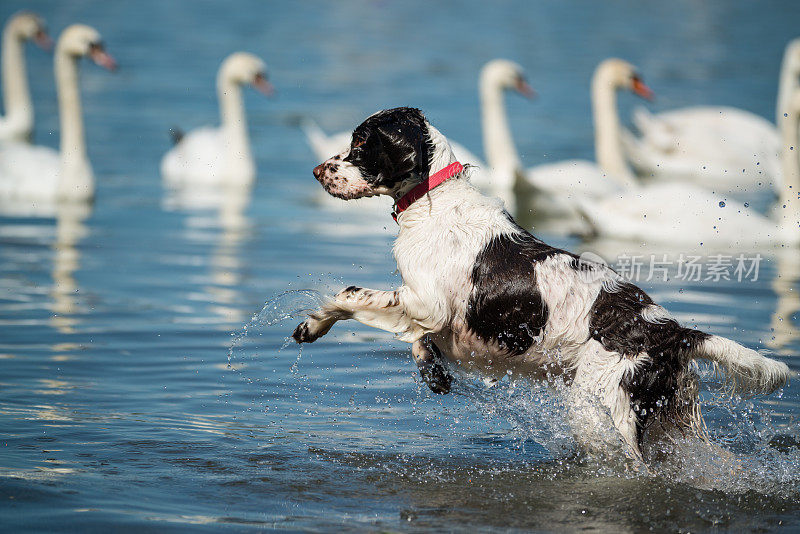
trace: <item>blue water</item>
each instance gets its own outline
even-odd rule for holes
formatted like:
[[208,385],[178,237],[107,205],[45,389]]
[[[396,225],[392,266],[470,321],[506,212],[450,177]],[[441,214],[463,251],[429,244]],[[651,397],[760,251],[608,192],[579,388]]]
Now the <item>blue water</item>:
[[[328,132],[349,129],[380,107],[420,106],[440,130],[481,153],[476,77],[482,63],[497,56],[522,63],[541,98],[533,103],[509,96],[510,123],[525,163],[593,155],[587,81],[597,61],[614,54],[636,63],[658,96],[653,110],[696,104],[732,104],[772,118],[780,57],[785,43],[799,32],[800,2],[499,2],[158,2],[3,1],[0,20],[23,7],[43,14],[54,34],[74,21],[95,25],[122,68],[114,75],[85,63],[81,82],[89,150],[97,179],[97,201],[88,213],[64,212],[57,219],[0,217],[0,530],[157,531],[280,528],[295,530],[688,530],[800,529],[800,391],[796,382],[767,399],[726,401],[710,388],[704,400],[710,433],[737,457],[733,465],[702,451],[651,474],[630,473],[575,457],[554,396],[542,388],[504,382],[489,390],[475,377],[459,377],[453,395],[434,396],[420,383],[406,347],[387,334],[352,324],[339,324],[327,337],[301,350],[285,341],[299,318],[279,320],[314,301],[302,289],[330,292],[349,284],[386,288],[399,283],[390,251],[392,219],[330,210],[314,202],[320,190],[310,171],[316,162],[297,127],[299,117],[314,117]],[[245,97],[259,176],[251,195],[231,200],[226,211],[181,209],[165,197],[157,165],[169,145],[168,129],[217,122],[214,74],[223,56],[242,48],[264,57],[279,95],[270,101],[251,91]],[[643,281],[649,292],[685,322],[767,351],[799,370],[797,251],[766,255],[757,282]],[[36,142],[56,147],[57,121],[50,55],[30,46],[27,54],[36,110]],[[593,248],[573,240],[542,235],[559,246]],[[636,101],[624,94],[620,106],[625,115]]]

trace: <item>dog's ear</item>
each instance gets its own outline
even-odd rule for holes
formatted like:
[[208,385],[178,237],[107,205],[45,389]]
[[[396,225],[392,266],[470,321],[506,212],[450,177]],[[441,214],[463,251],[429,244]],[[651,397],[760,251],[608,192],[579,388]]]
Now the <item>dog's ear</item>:
[[351,149],[360,147],[364,145],[367,141],[370,135],[369,130],[363,129],[359,130],[355,130],[352,135],[351,142]]
[[[392,147],[391,143],[386,141],[384,132],[378,130],[378,134],[373,136],[369,141],[370,152],[374,162],[373,171],[376,178],[375,185],[390,186],[393,184],[397,175],[397,169],[391,157]],[[365,139],[371,137],[367,131]]]
[[405,108],[413,133],[409,138],[412,144],[414,152],[414,163],[416,172],[419,176],[419,180],[427,178],[429,171],[430,144],[431,142],[427,122],[421,110],[417,108]]
[[413,108],[396,108],[381,111],[371,116],[354,130],[351,140],[351,151],[343,160],[357,166],[364,177],[373,186],[378,186],[391,190],[403,183],[418,181],[427,178],[429,167],[429,134],[427,124],[420,110]]
[[384,182],[396,183],[408,180],[421,180],[427,177],[429,161],[428,138],[428,130],[423,114],[416,108],[399,108],[391,111],[390,120],[381,123],[378,129],[381,138],[380,167],[385,178]]

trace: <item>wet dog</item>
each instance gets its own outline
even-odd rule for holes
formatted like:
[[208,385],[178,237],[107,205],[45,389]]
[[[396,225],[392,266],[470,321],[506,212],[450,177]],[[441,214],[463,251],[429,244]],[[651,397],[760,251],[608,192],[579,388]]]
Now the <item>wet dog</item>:
[[[343,200],[386,194],[395,199],[394,216],[400,228],[393,250],[404,284],[392,292],[349,286],[307,317],[292,334],[297,343],[311,342],[326,334],[337,320],[351,319],[396,334],[399,339],[412,344],[412,354],[426,383],[436,392],[447,393],[451,379],[443,360],[496,378],[508,373],[533,379],[561,377],[568,386],[569,417],[577,439],[586,449],[620,450],[639,459],[645,436],[675,429],[703,436],[704,428],[699,409],[695,360],[705,359],[724,372],[731,385],[743,392],[768,393],[787,383],[789,367],[730,340],[682,326],[642,290],[622,279],[606,265],[582,260],[572,253],[547,245],[517,225],[498,200],[481,195],[468,181],[468,172],[454,157],[447,139],[415,108],[398,108],[375,113],[354,130],[349,148],[314,168],[314,175],[328,193]],[[617,432],[603,431],[604,421],[611,421]]]

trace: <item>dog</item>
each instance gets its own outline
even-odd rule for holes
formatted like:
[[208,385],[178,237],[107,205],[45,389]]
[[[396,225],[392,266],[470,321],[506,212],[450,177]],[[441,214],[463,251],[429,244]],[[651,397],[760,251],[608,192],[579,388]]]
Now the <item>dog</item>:
[[[390,332],[412,345],[412,355],[426,384],[436,393],[448,393],[452,379],[444,360],[495,379],[508,373],[534,380],[564,379],[571,422],[578,443],[591,450],[621,450],[629,457],[641,459],[644,438],[676,430],[702,436],[705,430],[698,402],[699,382],[695,360],[706,360],[726,375],[729,384],[741,392],[767,394],[788,383],[789,367],[725,338],[682,326],[639,288],[620,277],[604,264],[583,260],[574,254],[545,244],[515,222],[498,199],[486,197],[469,183],[469,170],[456,161],[447,139],[416,108],[395,108],[374,113],[353,131],[350,147],[317,166],[312,173],[328,193],[343,200],[387,194],[395,200],[394,216],[399,228],[393,251],[404,284],[393,292],[349,286],[309,315],[292,333],[298,343],[312,342],[327,333],[336,321],[350,319]],[[616,431],[603,431],[600,427],[610,419]]]

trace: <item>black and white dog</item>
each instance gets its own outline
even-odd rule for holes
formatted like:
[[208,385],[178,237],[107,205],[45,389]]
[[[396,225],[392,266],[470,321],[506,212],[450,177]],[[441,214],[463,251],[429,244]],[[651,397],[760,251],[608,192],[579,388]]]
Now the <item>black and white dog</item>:
[[[644,437],[675,429],[703,435],[704,427],[698,404],[698,378],[692,361],[704,358],[725,372],[729,381],[743,392],[769,393],[787,383],[790,372],[785,364],[769,359],[730,340],[683,327],[639,288],[625,281],[603,264],[582,261],[574,254],[548,246],[516,224],[499,200],[482,195],[468,182],[467,171],[456,161],[448,142],[416,108],[398,108],[375,113],[354,130],[350,147],[316,167],[313,174],[331,196],[347,199],[388,194],[396,200],[394,215],[400,228],[393,250],[404,285],[391,292],[351,286],[340,292],[298,326],[292,336],[298,343],[311,342],[327,333],[336,321],[350,319],[397,334],[398,339],[412,343],[412,353],[426,382],[435,392],[449,392],[450,377],[439,359],[444,357],[466,369],[497,377],[509,372],[535,379],[561,376],[568,385],[570,421],[580,442],[590,448],[620,447],[630,455],[640,458]],[[603,420],[611,420],[618,433],[599,430]]]

